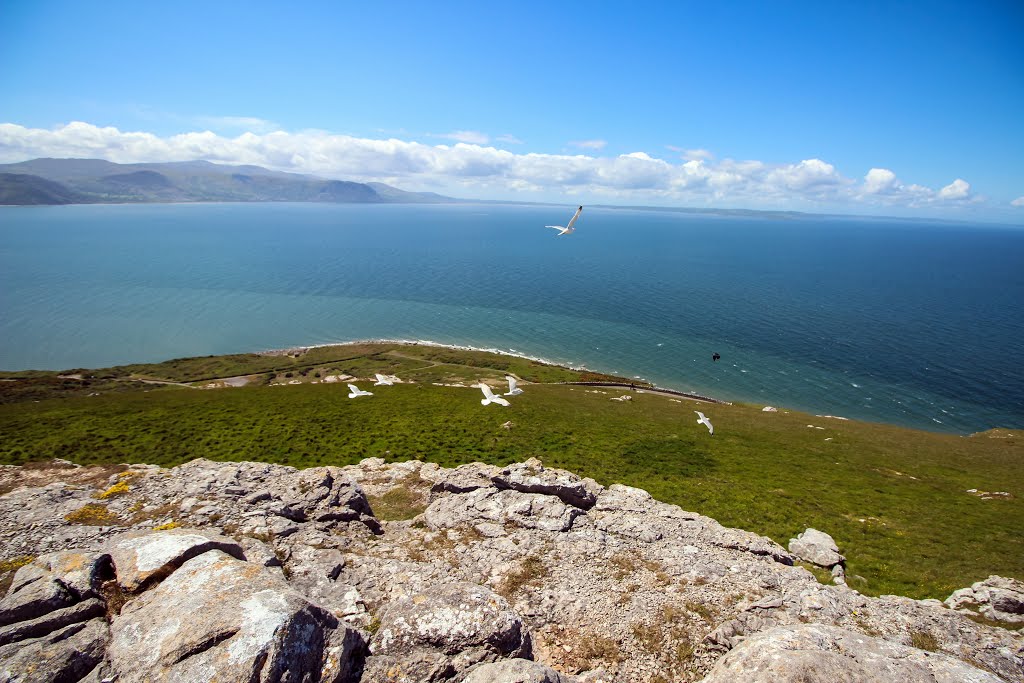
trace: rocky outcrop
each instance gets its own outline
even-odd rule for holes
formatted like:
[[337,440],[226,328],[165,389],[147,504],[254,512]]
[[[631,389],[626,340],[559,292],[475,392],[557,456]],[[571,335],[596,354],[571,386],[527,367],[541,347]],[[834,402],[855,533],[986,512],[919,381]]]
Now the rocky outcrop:
[[[1024,635],[974,621],[972,605],[986,614],[1016,614],[1020,583],[995,577],[952,595],[948,604],[889,596],[871,599],[845,586],[823,585],[794,562],[803,552],[654,499],[642,490],[620,485],[606,487],[533,460],[506,467],[472,464],[449,470],[418,462],[392,463],[370,458],[355,466],[300,469],[261,463],[225,463],[197,460],[168,470],[139,464],[105,474],[96,482],[74,469],[74,483],[38,480],[0,497],[0,553],[39,556],[18,570],[0,604],[0,680],[349,681],[379,682],[620,683],[660,680],[922,680],[1015,681],[1024,679]],[[397,495],[406,505],[397,512],[387,505]]]
[[944,601],[951,608],[969,612],[974,611],[991,620],[1015,624],[1024,623],[1024,582],[994,575],[983,581],[974,583],[971,587],[957,590]]
[[521,659],[512,659],[499,662],[486,664],[474,668],[465,679],[465,683],[574,683],[575,677],[564,675],[551,668],[533,661]]
[[740,644],[717,663],[702,683],[781,683],[809,681],[899,681],[903,683],[999,683],[1000,678],[950,656],[929,652],[820,623],[773,628],[757,634]]
[[109,555],[105,553],[59,552],[41,556],[17,570],[7,594],[0,603],[0,667],[0,681],[79,681],[102,661],[109,639],[109,628],[106,620],[107,604],[100,596],[102,586],[113,574]]
[[173,530],[158,534],[144,533],[122,535],[107,546],[116,569],[119,585],[126,591],[135,592],[166,576],[190,559],[212,550],[219,550],[241,560],[245,559],[242,547],[230,539],[214,533],[199,533],[189,530]]
[[362,681],[384,683],[394,679],[397,671],[410,681],[436,681],[460,677],[469,667],[482,662],[491,662],[504,658],[528,657],[532,654],[530,638],[522,619],[501,596],[482,586],[461,582],[454,582],[433,586],[429,590],[393,601],[382,612],[379,629],[370,644],[373,654]]
[[363,645],[359,634],[339,621],[329,612],[290,588],[281,573],[235,558],[220,550],[212,549],[184,563],[157,587],[128,603],[111,624],[112,636],[104,672],[125,683],[136,681],[190,681],[231,680],[248,681],[323,680],[325,670],[331,670],[330,680],[348,680]]

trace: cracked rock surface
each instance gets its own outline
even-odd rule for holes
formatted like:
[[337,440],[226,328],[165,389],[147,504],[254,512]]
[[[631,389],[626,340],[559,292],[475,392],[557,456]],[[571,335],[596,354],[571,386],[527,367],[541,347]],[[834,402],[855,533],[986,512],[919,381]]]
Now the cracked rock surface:
[[1024,636],[1019,632],[977,622],[971,609],[1010,619],[1019,614],[1020,583],[992,576],[942,602],[889,596],[871,599],[843,585],[821,585],[786,549],[769,539],[655,500],[642,490],[620,485],[604,486],[532,460],[504,467],[475,464],[448,469],[415,461],[391,464],[372,458],[353,466],[299,469],[271,464],[198,460],[168,469],[151,466],[38,469],[3,468],[10,491],[0,496],[0,559],[20,561],[0,605],[0,681],[246,681],[583,683],[882,680],[995,682],[1024,680]]

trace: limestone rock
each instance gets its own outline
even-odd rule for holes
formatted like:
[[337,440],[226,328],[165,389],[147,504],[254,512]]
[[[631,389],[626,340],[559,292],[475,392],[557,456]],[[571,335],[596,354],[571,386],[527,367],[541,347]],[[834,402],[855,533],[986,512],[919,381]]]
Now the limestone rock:
[[838,552],[838,546],[832,537],[828,534],[812,528],[808,528],[794,539],[790,539],[789,546],[789,552],[806,561],[819,566],[831,569],[835,565],[845,563],[845,557]]
[[491,478],[492,482],[500,489],[511,489],[526,493],[538,493],[559,498],[563,503],[586,510],[592,508],[603,488],[591,479],[583,479],[567,471],[545,469],[538,459],[531,459],[526,462],[510,465]]
[[0,626],[41,617],[55,610],[71,606],[78,600],[58,578],[36,566],[30,565],[20,568],[15,576],[15,581],[8,593],[0,602]]
[[245,559],[241,546],[236,542],[221,535],[189,529],[172,529],[172,530],[150,533],[131,533],[117,537],[110,542],[109,551],[115,565],[118,582],[126,591],[133,592],[143,589],[149,584],[160,580],[189,560],[211,550],[219,550],[241,560]]
[[353,521],[373,514],[363,491],[356,483],[345,477],[340,468],[334,467],[319,467],[300,471],[297,475],[284,482],[286,486],[283,490],[271,488],[271,492],[283,502],[278,514],[294,521],[303,522],[309,520],[322,521]]
[[946,599],[945,604],[954,609],[966,609],[975,608],[984,616],[992,620],[1010,623],[1024,623],[1024,581],[992,575],[983,581],[974,583],[971,587],[957,590]]
[[443,529],[489,522],[501,525],[509,523],[526,528],[550,531],[567,531],[572,525],[574,519],[584,513],[581,509],[564,503],[557,497],[533,493],[520,493],[515,491],[480,488],[464,494],[439,498],[432,503],[423,514],[424,522],[433,529]]
[[[63,518],[109,488],[111,468],[77,468],[73,484],[40,483],[38,470],[24,471],[34,484],[0,496],[0,549],[5,557],[44,555],[16,572],[10,593],[0,604],[1,673],[47,658],[47,677],[80,679],[79,671],[105,657],[86,677],[88,683],[119,675],[125,680],[273,679],[343,681],[361,668],[360,683],[461,682],[471,676],[541,675],[538,666],[579,674],[561,678],[576,683],[629,683],[652,680],[695,681],[773,629],[818,626],[872,634],[884,649],[922,643],[1009,681],[1024,681],[1024,633],[978,623],[962,612],[969,608],[1014,615],[1017,584],[1008,579],[987,580],[968,589],[970,601],[952,609],[933,601],[890,596],[868,597],[846,587],[822,585],[783,548],[769,539],[652,498],[646,491],[616,484],[605,488],[535,461],[504,467],[473,463],[452,470],[421,462],[388,463],[379,458],[340,468],[298,469],[264,463],[197,460],[170,469],[132,466],[127,491],[104,503],[124,528],[73,525]],[[148,589],[118,596],[107,549],[113,539],[160,538],[151,528],[172,519],[185,526],[176,534],[218,538],[243,548],[246,563],[214,548],[187,560],[188,550],[149,577],[131,578],[134,560],[116,562],[123,579]],[[370,517],[365,492],[381,497],[398,486],[416,494],[426,510],[412,520],[381,521]],[[836,680],[851,680],[870,661],[836,655]],[[116,639],[110,647],[102,620],[88,618],[106,598]],[[353,626],[373,633],[378,650],[366,657],[364,638]],[[75,652],[93,653],[75,665]]]
[[351,596],[353,588],[347,584],[338,580],[345,563],[344,555],[339,550],[327,548],[316,548],[305,545],[292,545],[286,567],[291,585],[316,604],[332,612],[334,616],[340,619],[360,612],[358,592]]
[[520,616],[516,614],[506,600],[484,587],[463,582],[453,582],[432,587],[429,591],[398,600],[388,605],[380,618],[380,626],[371,643],[372,656],[368,658],[365,681],[388,680],[387,671],[400,671],[411,680],[434,680],[451,677],[473,665],[508,657],[530,657],[531,641]]
[[360,639],[330,614],[291,589],[279,573],[251,563],[243,562],[219,550],[208,551],[186,562],[159,585],[127,604],[114,620],[108,657],[112,673],[120,683],[139,681],[167,681],[196,682],[214,680],[239,681],[317,680],[326,669],[342,681],[358,663]]
[[106,609],[103,601],[93,598],[68,607],[55,610],[34,619],[17,622],[0,628],[0,645],[43,636],[69,625],[104,616]]
[[770,629],[749,637],[721,659],[701,683],[821,683],[872,681],[899,681],[903,683],[1001,683],[999,677],[971,666],[960,660],[940,653],[932,653],[835,627],[821,624],[801,624]]
[[452,493],[466,493],[477,489],[494,487],[492,477],[496,474],[497,468],[479,463],[474,463],[460,466],[446,473],[445,477],[434,483],[431,490],[435,493],[447,492]]
[[109,629],[104,619],[93,619],[84,623],[76,623],[39,638],[11,643],[0,647],[0,681],[7,683],[31,683],[37,681],[45,681],[55,683],[72,683],[81,680],[101,662],[109,637]]
[[533,661],[517,658],[475,666],[466,677],[463,683],[573,683],[576,679],[572,676],[562,674],[551,668]]
[[96,596],[102,582],[113,577],[113,570],[110,556],[106,553],[85,553],[73,551],[65,551],[41,555],[28,565],[20,570],[21,578],[17,575],[12,585],[12,590],[18,590],[31,571],[28,567],[34,567],[42,570],[57,580],[78,600]]

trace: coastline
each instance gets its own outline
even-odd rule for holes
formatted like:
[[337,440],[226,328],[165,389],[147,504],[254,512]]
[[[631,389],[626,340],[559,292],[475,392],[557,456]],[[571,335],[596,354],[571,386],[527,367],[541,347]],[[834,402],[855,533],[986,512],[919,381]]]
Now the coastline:
[[[262,355],[268,355],[339,346],[353,346],[363,344],[400,344],[450,349],[454,350],[482,352],[524,359],[555,367],[559,367],[577,371],[594,372],[589,367],[556,362],[537,356],[533,356],[519,352],[514,349],[504,350],[496,348],[477,347],[469,345],[451,344],[425,340],[390,339],[378,338],[376,339],[365,339],[342,342],[296,346],[279,349],[271,349],[253,352]],[[642,390],[656,393],[671,394],[708,402],[729,405],[731,402],[694,391],[687,391],[670,387],[659,386],[640,375],[633,378],[650,385]],[[590,382],[565,382],[571,384],[610,386],[630,386],[626,384]],[[616,374],[610,371],[597,371],[607,374]]]

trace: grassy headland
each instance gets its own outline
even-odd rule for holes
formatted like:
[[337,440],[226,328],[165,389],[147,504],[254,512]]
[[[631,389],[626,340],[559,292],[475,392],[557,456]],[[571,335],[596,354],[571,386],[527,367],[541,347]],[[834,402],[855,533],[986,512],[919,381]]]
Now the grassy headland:
[[[81,378],[60,378],[56,372],[5,373],[0,392],[0,463],[16,464],[58,457],[84,464],[144,462],[170,466],[195,458],[271,461],[300,467],[354,463],[371,455],[391,460],[424,459],[449,467],[476,460],[500,465],[534,456],[607,485],[618,482],[644,488],[658,498],[734,526],[766,535],[783,544],[809,525],[832,533],[847,556],[851,586],[869,594],[895,593],[917,597],[940,597],[994,573],[1024,579],[1024,433],[998,429],[966,437],[809,415],[794,411],[762,412],[759,405],[712,405],[649,393],[634,393],[628,403],[609,400],[628,391],[556,384],[565,381],[611,381],[615,379],[510,356],[426,346],[359,344],[282,352],[175,360],[159,364],[64,372]],[[481,406],[479,389],[449,385],[486,379],[498,385],[507,372],[531,382],[509,408]],[[348,400],[345,382],[322,383],[328,374],[370,378],[376,373],[394,374],[411,383],[372,388],[374,397]],[[216,378],[250,376],[248,387],[204,390],[142,381],[221,386]],[[707,414],[716,427],[713,438],[696,421],[695,408]],[[984,492],[1007,492],[1008,496],[985,496]]]

